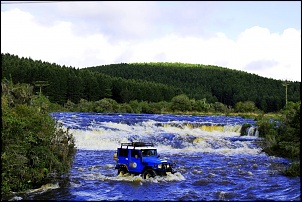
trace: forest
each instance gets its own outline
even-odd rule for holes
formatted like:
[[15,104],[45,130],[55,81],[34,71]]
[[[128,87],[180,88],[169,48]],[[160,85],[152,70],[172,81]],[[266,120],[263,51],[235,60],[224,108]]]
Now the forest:
[[[173,63],[134,63],[132,64],[113,64],[87,68],[92,71],[106,74],[111,76],[137,80],[141,79],[146,81],[159,83],[174,87],[179,89],[190,98],[197,100],[205,98],[210,103],[220,102],[228,106],[234,107],[236,103],[241,102],[250,101],[254,102],[257,108],[266,112],[278,111],[285,106],[285,88],[282,81],[261,77],[254,74],[247,73],[242,71],[234,70],[216,66],[195,64]],[[300,82],[291,82],[288,86],[288,101],[296,102],[300,100]]]
[[[6,53],[2,55],[2,78],[10,79],[15,83],[28,83],[35,87],[34,92],[42,91],[48,98],[51,102],[63,105],[68,101],[77,104],[82,100],[91,101],[97,101],[105,98],[109,98],[119,103],[128,103],[132,101],[145,102],[170,102],[172,98],[183,94],[196,101],[202,100],[205,102],[213,105],[219,103],[224,105],[230,108],[234,108],[236,104],[250,101],[255,103],[255,107],[266,113],[279,111],[285,106],[286,102],[296,102],[300,101],[300,86],[301,82],[284,81],[267,78],[241,71],[216,66],[196,64],[174,63],[133,63],[129,64],[125,63],[105,65],[80,69],[73,67],[61,66],[54,63],[43,62],[40,60],[33,60],[29,58],[20,57]],[[287,83],[287,89],[283,85]]]

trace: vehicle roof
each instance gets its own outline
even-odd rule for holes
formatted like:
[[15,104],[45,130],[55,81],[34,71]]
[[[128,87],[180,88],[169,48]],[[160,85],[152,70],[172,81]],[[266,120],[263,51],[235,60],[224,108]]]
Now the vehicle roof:
[[128,150],[129,148],[132,149],[138,148],[143,149],[157,149],[154,146],[154,144],[149,142],[133,142],[129,143],[121,143],[121,148],[125,148],[125,146]]
[[151,149],[157,149],[154,147],[137,147],[129,146],[127,147],[125,146],[121,148],[126,149],[133,149],[138,150]]

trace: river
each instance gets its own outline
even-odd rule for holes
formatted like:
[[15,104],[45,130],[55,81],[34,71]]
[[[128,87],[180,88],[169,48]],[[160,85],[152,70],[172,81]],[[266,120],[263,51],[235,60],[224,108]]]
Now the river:
[[[244,201],[266,200],[281,201],[301,201],[301,191],[300,177],[285,177],[280,172],[290,164],[286,159],[265,155],[257,145],[259,139],[254,120],[238,117],[216,116],[163,115],[159,114],[76,113],[59,112],[50,114],[74,135],[77,149],[73,165],[68,178],[63,181],[46,185],[39,189],[29,191],[25,194],[16,196],[11,200],[64,200],[87,201],[115,201],[120,200],[131,201],[135,200],[144,201]],[[118,176],[113,155],[115,151],[122,143],[132,141],[152,142],[157,148],[161,159],[167,159],[176,164],[176,173],[162,177],[158,176],[143,180],[141,176],[127,175]],[[248,123],[254,126],[249,129],[247,136],[240,136],[241,125]]]

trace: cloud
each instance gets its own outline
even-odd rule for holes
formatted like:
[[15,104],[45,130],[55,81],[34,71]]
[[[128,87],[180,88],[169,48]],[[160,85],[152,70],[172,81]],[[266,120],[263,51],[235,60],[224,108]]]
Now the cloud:
[[254,71],[262,70],[266,69],[268,67],[272,67],[278,65],[278,62],[271,60],[260,60],[256,61],[253,61],[248,64],[245,66],[245,70],[249,71],[250,70],[256,70]]
[[243,70],[265,76],[266,77],[279,79],[292,78],[297,81],[301,81],[301,30],[296,30],[292,28],[285,29],[282,34],[276,33],[272,33],[266,28],[255,26],[244,31],[240,34],[236,42],[236,49],[239,54],[240,52],[241,59],[233,60],[236,62],[229,64],[232,66],[241,66]]
[[[63,65],[81,68],[106,64],[138,62],[178,62],[221,66],[245,71],[269,78],[282,79],[288,79],[301,82],[301,30],[290,28],[286,29],[281,33],[273,33],[267,28],[256,26],[243,30],[236,39],[229,39],[224,32],[217,32],[211,35],[190,34],[177,31],[173,24],[165,30],[160,25],[156,28],[163,31],[152,36],[152,25],[156,22],[157,14],[161,12],[155,8],[152,2],[145,4],[122,4],[118,7],[110,8],[113,4],[106,2],[100,13],[100,8],[93,10],[93,3],[85,5],[85,9],[91,8],[88,13],[84,12],[74,3],[74,8],[60,7],[61,11],[77,19],[86,19],[90,17],[93,22],[88,21],[86,25],[84,21],[76,22],[69,20],[72,18],[63,18],[53,17],[51,23],[43,24],[41,20],[30,13],[17,9],[1,11],[1,53],[17,54],[16,55]],[[134,13],[121,20],[114,16],[105,14],[112,12],[124,12],[127,8]],[[92,29],[85,31],[85,25],[90,27],[95,24],[95,32]],[[106,21],[102,20],[106,15],[113,18]],[[144,17],[149,18],[146,25]],[[141,16],[142,20],[133,20]],[[169,22],[168,17],[162,21]],[[150,11],[156,11],[150,16]],[[116,25],[111,27],[110,22]],[[185,11],[181,14],[185,16]],[[143,14],[149,12],[147,16]],[[120,38],[122,34],[126,35]],[[140,27],[140,30],[135,30]]]

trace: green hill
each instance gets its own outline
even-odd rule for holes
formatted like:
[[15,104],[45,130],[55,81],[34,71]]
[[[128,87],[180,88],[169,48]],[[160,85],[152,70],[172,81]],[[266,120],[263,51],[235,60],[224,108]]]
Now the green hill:
[[[126,79],[142,80],[164,84],[178,88],[189,97],[197,100],[206,98],[209,103],[219,102],[233,107],[237,102],[251,101],[255,102],[256,106],[266,112],[280,110],[285,104],[285,87],[282,85],[284,81],[278,80],[270,79],[246,72],[215,66],[196,64],[174,63],[133,63],[129,64],[124,63],[120,64],[115,64],[99,66],[87,68],[88,70]],[[300,82],[291,82],[288,86],[288,101],[291,101],[295,102],[300,100]]]
[[[40,60],[33,60],[29,58],[20,57],[6,53],[2,55],[2,78],[10,79],[15,83],[27,83],[35,85],[35,92],[42,91],[44,95],[48,96],[50,101],[56,103],[63,105],[69,100],[75,103],[79,103],[81,99],[92,101],[97,101],[105,98],[109,98],[113,99],[119,103],[127,103],[134,100],[150,102],[170,101],[174,97],[181,94],[185,94],[191,99],[199,100],[204,99],[209,103],[219,102],[232,107],[238,102],[251,101],[255,103],[256,107],[266,112],[271,112],[278,111],[285,106],[285,88],[282,81],[262,77],[241,71],[215,66],[196,64],[174,63],[129,63],[113,64],[77,69],[73,67],[60,66],[54,63],[43,62]],[[295,102],[300,101],[300,86],[301,82],[288,82],[287,96],[289,101]]]

